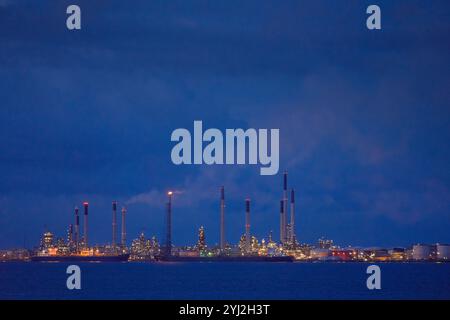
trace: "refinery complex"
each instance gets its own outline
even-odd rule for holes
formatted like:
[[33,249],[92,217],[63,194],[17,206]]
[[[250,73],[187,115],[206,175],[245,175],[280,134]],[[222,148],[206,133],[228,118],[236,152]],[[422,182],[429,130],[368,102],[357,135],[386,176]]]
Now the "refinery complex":
[[301,243],[297,240],[295,222],[295,189],[288,190],[288,177],[286,171],[283,175],[283,188],[279,213],[279,237],[275,240],[271,231],[266,239],[257,239],[251,232],[251,199],[245,199],[245,231],[234,245],[228,242],[225,235],[226,208],[225,203],[225,187],[220,187],[220,209],[218,213],[220,224],[219,244],[211,246],[206,243],[206,230],[202,225],[198,231],[198,242],[190,246],[177,246],[172,243],[172,212],[173,192],[167,192],[167,200],[165,214],[165,238],[161,243],[154,237],[148,238],[142,233],[127,246],[126,220],[127,210],[124,206],[120,210],[120,238],[118,238],[118,201],[112,201],[112,233],[111,242],[106,245],[90,245],[89,240],[89,202],[83,202],[83,225],[81,229],[79,207],[74,207],[74,219],[68,228],[67,237],[57,238],[49,230],[44,233],[38,246],[33,249],[0,250],[0,261],[124,261],[145,261],[150,262],[173,261],[259,261],[270,262],[291,261],[356,262],[410,262],[415,261],[446,262],[450,261],[450,244],[414,244],[409,247],[385,248],[340,247],[334,244],[333,240],[322,238],[315,244]]

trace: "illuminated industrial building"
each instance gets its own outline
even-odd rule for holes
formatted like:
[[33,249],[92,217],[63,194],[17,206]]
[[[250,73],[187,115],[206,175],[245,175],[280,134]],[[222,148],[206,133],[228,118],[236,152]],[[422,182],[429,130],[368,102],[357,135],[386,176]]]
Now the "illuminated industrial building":
[[158,240],[157,242],[156,237],[152,237],[152,239],[146,239],[144,233],[141,233],[137,239],[133,240],[131,245],[130,252],[130,261],[148,261],[153,259],[160,254],[160,250]]
[[83,220],[83,229],[80,228],[80,219],[78,207],[74,207],[74,222],[69,224],[66,237],[56,239],[53,233],[47,231],[42,235],[39,248],[30,255],[27,250],[3,251],[0,257],[1,261],[19,257],[33,260],[33,256],[41,257],[100,257],[107,258],[112,261],[120,256],[121,262],[129,257],[130,261],[154,261],[166,257],[214,258],[223,259],[241,257],[248,262],[255,257],[291,257],[296,260],[311,261],[351,261],[370,262],[433,261],[446,262],[450,261],[450,244],[416,244],[408,248],[376,248],[342,247],[336,246],[331,239],[320,238],[315,245],[303,244],[299,243],[296,235],[295,194],[294,189],[290,188],[290,211],[289,224],[287,219],[288,209],[288,187],[287,172],[284,172],[282,198],[280,202],[280,241],[274,241],[271,231],[267,239],[258,240],[256,236],[251,234],[251,203],[249,198],[245,199],[244,231],[236,245],[231,245],[225,241],[225,186],[220,187],[219,220],[218,245],[207,247],[205,229],[202,225],[198,230],[197,241],[194,245],[186,246],[174,246],[172,242],[172,213],[173,191],[167,192],[167,196],[165,220],[165,242],[161,248],[155,237],[148,240],[142,232],[138,238],[133,240],[129,249],[126,242],[126,220],[127,208],[121,207],[121,218],[120,243],[118,239],[117,201],[112,201],[112,230],[111,243],[103,246],[89,246],[89,227],[88,223],[89,205],[86,201],[82,203],[84,211]]
[[207,248],[205,237],[205,231],[203,226],[199,227],[198,236],[197,248],[199,255],[202,256],[207,254],[206,250]]

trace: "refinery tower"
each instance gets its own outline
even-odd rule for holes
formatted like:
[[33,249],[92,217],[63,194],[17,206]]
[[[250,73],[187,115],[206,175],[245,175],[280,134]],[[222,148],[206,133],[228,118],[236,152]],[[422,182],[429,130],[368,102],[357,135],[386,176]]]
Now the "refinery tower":
[[166,217],[166,240],[164,256],[171,256],[172,242],[172,199],[173,193],[174,192],[170,191],[167,193],[168,199],[168,201],[166,205],[166,212],[167,210]]
[[290,220],[289,224],[287,219],[288,211],[288,188],[287,171],[285,171],[283,175],[283,194],[282,198],[280,202],[280,243],[284,245],[288,243],[295,244],[296,239],[295,226],[295,193],[294,189],[291,189],[290,197]]

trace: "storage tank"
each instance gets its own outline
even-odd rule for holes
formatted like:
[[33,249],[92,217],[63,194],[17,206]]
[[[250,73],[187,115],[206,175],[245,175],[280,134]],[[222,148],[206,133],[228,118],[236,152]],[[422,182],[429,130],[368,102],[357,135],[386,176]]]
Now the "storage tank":
[[450,245],[448,244],[437,244],[436,248],[437,250],[437,259],[440,260],[450,260]]
[[322,259],[326,258],[330,255],[330,251],[327,249],[315,248],[311,250],[310,253],[311,258],[316,259]]
[[425,244],[418,244],[413,246],[412,255],[413,259],[416,260],[428,260],[431,258],[432,250],[432,246]]

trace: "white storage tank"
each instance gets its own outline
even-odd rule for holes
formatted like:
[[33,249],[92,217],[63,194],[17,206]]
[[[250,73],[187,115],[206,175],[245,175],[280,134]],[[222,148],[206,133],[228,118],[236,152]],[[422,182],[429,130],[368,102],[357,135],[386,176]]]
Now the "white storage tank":
[[440,260],[450,260],[450,245],[448,244],[437,244],[436,248],[437,254],[437,259]]
[[432,251],[432,247],[431,245],[423,244],[418,244],[413,246],[412,255],[413,259],[416,260],[427,260],[431,259]]

